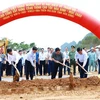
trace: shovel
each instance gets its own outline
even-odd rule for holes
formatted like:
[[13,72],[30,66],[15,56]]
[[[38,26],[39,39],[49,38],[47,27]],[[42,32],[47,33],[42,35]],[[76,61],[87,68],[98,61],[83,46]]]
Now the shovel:
[[77,63],[86,73],[84,74],[93,74],[91,73],[90,73],[86,70],[78,63]]
[[36,61],[34,61],[34,68],[33,66],[34,70],[34,78],[32,79],[37,79],[36,70]]
[[67,67],[68,68],[70,69],[70,67],[56,60],[54,60],[55,62]]
[[12,64],[14,67],[16,71],[14,77],[13,78],[13,82],[19,81],[20,74],[18,69],[17,69],[15,64]]

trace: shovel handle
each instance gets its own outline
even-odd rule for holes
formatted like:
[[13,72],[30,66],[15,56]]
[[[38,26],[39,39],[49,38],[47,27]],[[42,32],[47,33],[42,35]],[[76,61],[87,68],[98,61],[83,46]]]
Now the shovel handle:
[[77,64],[87,73],[88,73],[78,62]]
[[15,64],[12,64],[16,70],[20,77],[20,75],[19,70],[17,69]]
[[56,60],[53,60],[56,62],[62,65],[68,67],[66,68],[70,68],[70,67]]

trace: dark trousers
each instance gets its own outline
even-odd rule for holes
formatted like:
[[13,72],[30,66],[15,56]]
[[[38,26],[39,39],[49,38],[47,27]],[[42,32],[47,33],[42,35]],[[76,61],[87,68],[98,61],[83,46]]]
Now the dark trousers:
[[34,68],[31,64],[29,60],[28,62],[26,59],[25,63],[26,71],[26,80],[29,80],[29,76],[30,74],[30,78],[32,81],[34,74]]
[[54,61],[49,60],[48,69],[48,74],[51,75],[53,71]]
[[39,66],[38,62],[36,62],[36,75],[40,74],[40,64]]
[[23,68],[22,63],[22,59],[20,59],[17,65],[18,71],[19,69],[20,77],[22,77],[23,73]]
[[[45,59],[44,61],[40,61],[40,75],[43,75],[44,74],[45,76],[46,72]],[[42,69],[43,69],[43,70],[42,71]]]
[[100,60],[98,58],[98,66],[99,64],[98,69],[98,74],[100,74]]
[[26,67],[24,63],[24,75],[26,75]]
[[[70,73],[70,68],[68,68],[65,66],[64,67],[64,75],[66,75],[66,69],[68,72],[68,76]],[[69,67],[69,61],[68,62],[66,59],[65,64]]]
[[1,73],[2,67],[2,63],[0,61],[0,82],[1,80]]
[[1,72],[1,76],[3,76],[3,73],[6,69],[6,64],[2,63]]
[[62,72],[63,66],[59,64],[54,62],[54,66],[53,71],[51,76],[51,80],[52,79],[56,78],[57,72],[59,67],[59,69],[58,78],[62,78]]
[[[87,78],[87,75],[85,71],[80,67],[80,78]],[[87,60],[87,62],[85,66],[84,67],[85,70],[88,71],[88,66],[89,60]],[[78,61],[78,63],[82,66],[83,66],[83,62]]]
[[[80,67],[77,63],[78,69],[79,74],[80,72]],[[79,63],[79,58],[78,61]]]
[[70,67],[73,66],[73,74],[76,75],[76,64],[75,59],[70,59]]
[[6,63],[6,75],[9,76],[10,75],[11,77],[12,73],[12,69],[11,71],[12,68],[12,65],[8,65],[10,64],[7,62]]
[[[16,70],[13,65],[11,65],[11,70],[12,76],[16,76],[15,75]],[[15,64],[15,62],[11,62],[14,64]],[[16,66],[17,68],[17,65]]]

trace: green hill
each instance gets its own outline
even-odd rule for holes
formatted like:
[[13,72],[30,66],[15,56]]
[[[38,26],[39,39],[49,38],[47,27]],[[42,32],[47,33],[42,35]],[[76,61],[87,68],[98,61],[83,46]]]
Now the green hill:
[[76,46],[77,47],[83,47],[81,48],[85,47],[89,49],[90,48],[95,46],[100,45],[100,39],[95,36],[94,34],[90,33],[88,33],[81,41],[80,40]]
[[87,34],[87,35],[83,37],[83,39],[76,44],[76,43],[77,42],[73,41],[69,43],[67,43],[67,42],[61,45],[61,50],[64,51],[67,46],[70,51],[71,45],[73,45],[77,47],[75,48],[80,47],[82,48],[85,47],[88,49],[90,49],[90,48],[95,46],[100,45],[100,39],[95,36],[94,34],[90,33]]

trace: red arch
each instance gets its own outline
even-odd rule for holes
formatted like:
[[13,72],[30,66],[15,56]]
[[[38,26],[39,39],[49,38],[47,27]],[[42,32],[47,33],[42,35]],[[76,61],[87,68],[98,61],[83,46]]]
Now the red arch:
[[23,18],[21,17],[34,16],[47,15],[51,16],[55,16],[60,17],[66,19],[67,19],[81,25],[82,26],[89,30],[93,33],[99,38],[100,38],[100,21],[99,21],[95,19],[83,12],[71,7],[65,5],[61,5],[52,3],[26,3],[28,4],[24,4],[12,7],[0,12],[0,26],[1,26],[16,19]]

